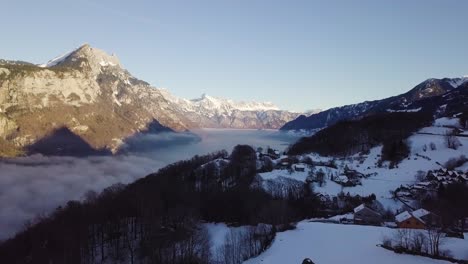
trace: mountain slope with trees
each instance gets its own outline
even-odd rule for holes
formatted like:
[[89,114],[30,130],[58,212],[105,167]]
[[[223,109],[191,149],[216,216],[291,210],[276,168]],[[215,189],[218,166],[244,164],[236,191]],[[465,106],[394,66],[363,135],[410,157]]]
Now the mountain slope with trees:
[[332,108],[309,116],[301,115],[296,119],[283,125],[280,130],[297,130],[304,129],[309,130],[325,128],[343,120],[347,120],[358,119],[370,114],[390,112],[396,110],[405,110],[409,111],[414,110],[417,102],[424,99],[439,96],[468,83],[468,77],[459,78],[429,79],[421,83],[406,93],[381,100],[367,101],[362,103]]

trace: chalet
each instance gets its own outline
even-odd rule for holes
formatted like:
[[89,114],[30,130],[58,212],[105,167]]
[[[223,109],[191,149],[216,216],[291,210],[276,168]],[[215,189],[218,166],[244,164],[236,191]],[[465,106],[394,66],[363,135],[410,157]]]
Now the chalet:
[[341,175],[337,177],[336,176],[335,181],[338,183],[346,184],[350,182],[349,181],[348,177],[344,175]]
[[304,172],[306,168],[307,167],[303,164],[295,164],[294,167],[295,171],[300,172]]
[[361,204],[361,205],[355,208],[354,209],[354,222],[358,224],[381,225],[382,221],[382,215],[379,213],[370,208],[364,204]]
[[420,229],[424,229],[428,226],[434,226],[439,225],[440,221],[439,217],[431,212],[421,208],[412,212],[405,211],[395,216],[396,223],[399,229],[400,228]]
[[266,156],[267,154],[270,158],[275,159],[281,158],[280,157],[280,151],[274,149],[269,148],[267,149],[267,153]]
[[395,216],[395,221],[398,227],[398,228],[402,228],[421,229],[425,229],[426,225],[425,224],[421,219],[417,218],[407,211],[405,211]]
[[333,200],[327,193],[326,195],[322,194],[319,193],[317,196],[321,203],[328,205],[329,205],[333,204]]
[[277,168],[282,169],[287,169],[291,168],[291,167],[294,162],[295,161],[291,158],[285,155],[284,155],[280,157],[277,164]]

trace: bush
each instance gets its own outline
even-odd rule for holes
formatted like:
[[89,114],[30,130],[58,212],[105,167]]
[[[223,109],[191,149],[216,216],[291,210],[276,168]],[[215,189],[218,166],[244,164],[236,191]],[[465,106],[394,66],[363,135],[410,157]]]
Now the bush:
[[445,142],[447,147],[451,149],[457,150],[461,145],[461,143],[457,137],[452,133],[447,133],[445,136]]

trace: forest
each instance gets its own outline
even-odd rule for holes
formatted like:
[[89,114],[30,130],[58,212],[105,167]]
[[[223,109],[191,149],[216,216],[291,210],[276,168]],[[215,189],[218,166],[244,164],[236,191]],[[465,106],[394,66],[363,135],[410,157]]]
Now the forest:
[[399,112],[395,113],[386,113],[370,115],[358,120],[352,120],[342,121],[321,130],[309,137],[304,137],[290,147],[288,151],[288,155],[295,155],[312,152],[316,152],[322,155],[329,155],[346,156],[361,152],[365,153],[379,144],[383,144],[382,156],[383,160],[397,162],[405,158],[409,151],[405,141],[412,133],[423,127],[431,124],[433,118],[430,113],[422,112]]

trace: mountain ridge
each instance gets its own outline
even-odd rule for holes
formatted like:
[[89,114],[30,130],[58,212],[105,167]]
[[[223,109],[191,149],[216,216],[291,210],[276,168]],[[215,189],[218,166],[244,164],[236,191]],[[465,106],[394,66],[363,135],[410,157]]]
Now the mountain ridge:
[[427,98],[440,95],[457,88],[464,84],[468,83],[468,78],[462,77],[460,78],[444,78],[440,79],[432,78],[425,80],[407,92],[402,94],[378,100],[366,101],[360,103],[331,108],[318,113],[307,116],[302,115],[292,121],[285,124],[280,130],[309,130],[320,129],[334,124],[343,120],[351,120],[361,118],[367,115],[391,111],[394,107],[402,110],[407,106],[414,102]]
[[[0,156],[13,156],[30,153],[27,148],[39,140],[54,134],[58,129],[66,128],[96,150],[108,150],[113,153],[118,153],[120,148],[125,145],[125,140],[148,130],[148,126],[155,122],[159,123],[163,131],[170,130],[180,132],[196,128],[279,128],[285,123],[295,118],[297,114],[279,110],[244,111],[249,105],[243,105],[244,109],[210,109],[203,104],[189,112],[161,90],[135,77],[122,66],[117,56],[108,54],[104,51],[85,44],[45,63],[37,65],[19,61],[0,60]],[[196,109],[209,111],[199,114]],[[204,97],[212,102],[212,98]]]

